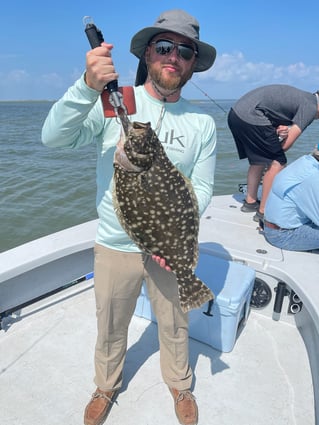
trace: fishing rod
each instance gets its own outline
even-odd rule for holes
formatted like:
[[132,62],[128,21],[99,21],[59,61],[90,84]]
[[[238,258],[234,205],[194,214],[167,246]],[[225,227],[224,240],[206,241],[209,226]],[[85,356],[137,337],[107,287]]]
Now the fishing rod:
[[195,83],[191,80],[189,81],[200,91],[211,101],[225,113],[227,114],[227,111],[213,99],[205,92]]

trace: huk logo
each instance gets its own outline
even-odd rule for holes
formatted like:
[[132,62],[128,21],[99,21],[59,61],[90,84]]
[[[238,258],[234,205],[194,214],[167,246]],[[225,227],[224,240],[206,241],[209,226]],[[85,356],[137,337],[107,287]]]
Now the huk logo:
[[185,146],[182,141],[182,139],[186,136],[175,136],[174,133],[174,129],[173,129],[169,132],[167,132],[166,131],[164,141],[163,139],[162,143],[165,144],[172,146],[176,146],[176,144],[178,144],[180,148],[181,147],[185,148]]

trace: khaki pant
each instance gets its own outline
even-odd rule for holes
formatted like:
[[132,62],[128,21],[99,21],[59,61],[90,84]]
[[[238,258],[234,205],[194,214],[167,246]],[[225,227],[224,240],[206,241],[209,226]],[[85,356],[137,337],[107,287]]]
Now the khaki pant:
[[188,315],[181,311],[179,302],[175,275],[164,270],[148,255],[137,253],[128,253],[109,249],[100,245],[96,244],[95,249],[95,267],[94,274],[98,334],[95,350],[95,383],[101,390],[106,391],[120,388],[122,383],[122,373],[127,347],[127,339],[128,327],[135,309],[137,299],[140,293],[143,279],[146,283],[147,289],[158,324],[158,333],[160,349],[160,362],[163,379],[168,386],[181,390],[190,388],[192,380],[192,371],[189,365],[188,352]]

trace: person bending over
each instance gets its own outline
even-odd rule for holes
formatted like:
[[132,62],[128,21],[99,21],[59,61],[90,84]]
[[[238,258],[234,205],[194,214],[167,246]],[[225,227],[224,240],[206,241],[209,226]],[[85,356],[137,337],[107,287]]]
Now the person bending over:
[[[319,105],[318,92],[313,94],[287,85],[269,85],[258,88],[247,93],[238,100],[231,109],[228,115],[228,124],[234,138],[240,159],[248,158],[249,166],[247,178],[247,192],[245,201],[241,209],[244,212],[255,212],[254,220],[258,222],[263,217],[266,200],[274,178],[285,166],[287,162],[285,153],[294,143],[307,126],[319,117]],[[258,189],[262,180],[262,193],[260,203],[257,197]]]

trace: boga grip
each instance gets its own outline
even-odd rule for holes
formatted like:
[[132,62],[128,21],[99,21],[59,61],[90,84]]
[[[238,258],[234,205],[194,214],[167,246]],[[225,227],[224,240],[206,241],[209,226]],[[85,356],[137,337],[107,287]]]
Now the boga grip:
[[[99,47],[104,40],[103,35],[100,29],[98,29],[94,23],[87,23],[85,29],[86,34],[92,49]],[[106,85],[106,87],[109,93],[116,92],[118,91],[118,80],[114,80],[112,81]]]
[[[129,86],[122,87],[118,87],[118,80],[113,80],[106,85],[106,90],[101,95],[104,112],[104,117],[115,117],[116,115],[114,108],[114,106],[118,108],[121,104],[118,93],[122,95],[127,114],[130,115],[136,113],[136,109],[134,92],[133,87]],[[85,32],[89,41],[91,48],[93,49],[100,46],[104,39],[103,35],[100,29],[98,29],[94,23],[90,22],[85,25]],[[110,96],[113,99],[110,102]]]

